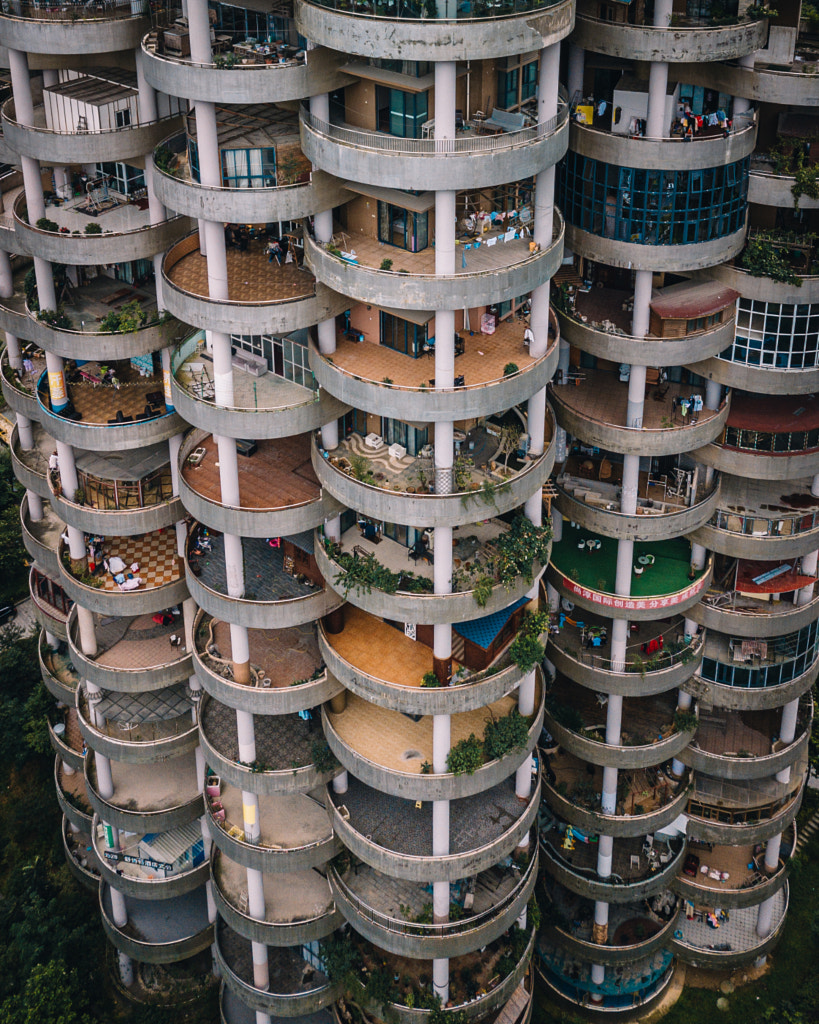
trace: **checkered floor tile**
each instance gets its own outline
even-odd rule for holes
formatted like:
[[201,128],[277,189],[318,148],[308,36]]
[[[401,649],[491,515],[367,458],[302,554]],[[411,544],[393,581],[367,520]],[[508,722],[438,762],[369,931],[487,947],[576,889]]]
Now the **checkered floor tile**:
[[[181,577],[183,569],[176,552],[176,532],[170,529],[133,537],[114,537],[106,539],[105,550],[107,557],[118,555],[129,567],[136,562],[139,566],[138,576],[145,582],[141,589],[154,589],[176,581]],[[112,592],[119,592],[119,587],[110,574],[100,577],[103,582],[103,589]]]

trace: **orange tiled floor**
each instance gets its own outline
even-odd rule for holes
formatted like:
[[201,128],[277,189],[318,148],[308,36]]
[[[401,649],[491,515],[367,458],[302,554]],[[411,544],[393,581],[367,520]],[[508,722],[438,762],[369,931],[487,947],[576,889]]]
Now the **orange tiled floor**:
[[[311,274],[297,268],[294,263],[278,266],[276,262],[269,263],[264,251],[265,245],[261,240],[252,240],[247,253],[241,253],[233,249],[226,250],[229,300],[243,302],[281,302],[313,295],[315,291],[315,281]],[[205,296],[209,294],[206,258],[196,251],[185,256],[170,269],[169,278],[177,286],[195,295]]]

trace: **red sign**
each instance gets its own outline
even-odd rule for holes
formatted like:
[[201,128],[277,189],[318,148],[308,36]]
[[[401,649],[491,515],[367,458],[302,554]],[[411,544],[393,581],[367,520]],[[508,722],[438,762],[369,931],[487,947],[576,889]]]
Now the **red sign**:
[[602,593],[590,589],[566,577],[561,574],[562,583],[567,591],[585,600],[593,602],[607,608],[626,611],[649,610],[668,608],[684,602],[696,595],[705,587],[709,573],[705,573],[702,577],[682,591],[662,597],[632,598]]

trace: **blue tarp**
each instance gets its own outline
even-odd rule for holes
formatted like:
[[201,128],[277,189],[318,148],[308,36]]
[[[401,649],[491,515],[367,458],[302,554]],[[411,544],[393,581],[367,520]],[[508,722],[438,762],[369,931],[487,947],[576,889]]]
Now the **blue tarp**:
[[524,597],[502,610],[485,617],[461,623],[453,624],[453,629],[461,636],[475,644],[483,650],[487,650],[511,617],[520,607],[528,603],[529,599]]

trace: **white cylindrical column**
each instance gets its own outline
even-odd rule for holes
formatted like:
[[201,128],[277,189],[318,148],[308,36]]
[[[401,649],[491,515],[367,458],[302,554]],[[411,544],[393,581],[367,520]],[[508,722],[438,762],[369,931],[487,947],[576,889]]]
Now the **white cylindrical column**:
[[582,97],[583,91],[584,67],[584,59],[585,53],[583,49],[575,44],[570,43],[568,49],[567,89],[570,100],[574,103],[575,97]]

